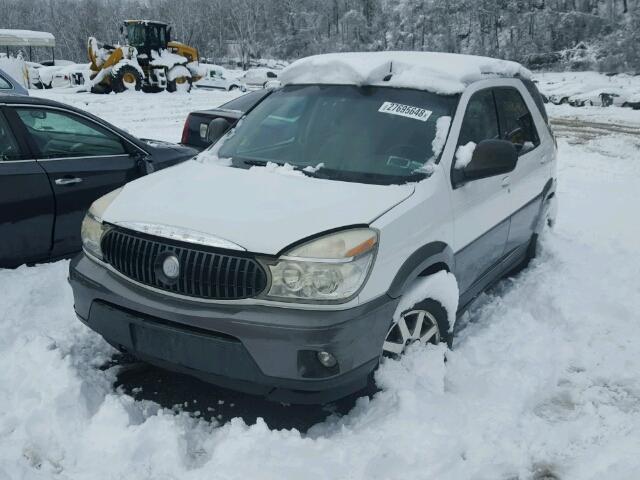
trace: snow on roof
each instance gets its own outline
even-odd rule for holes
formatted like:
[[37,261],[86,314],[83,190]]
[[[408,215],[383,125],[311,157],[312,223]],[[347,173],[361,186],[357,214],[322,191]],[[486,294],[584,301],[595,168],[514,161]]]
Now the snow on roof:
[[55,47],[55,38],[52,33],[38,31],[5,29],[0,29],[0,46],[21,46],[44,47]]
[[476,56],[446,53],[424,52],[405,52],[388,51],[384,52],[348,53],[325,54],[307,57],[294,62],[281,73],[280,80],[282,84],[339,84],[385,86],[426,90],[442,94],[450,94],[461,93],[471,82],[492,77],[517,77],[530,78],[531,72],[516,62]]

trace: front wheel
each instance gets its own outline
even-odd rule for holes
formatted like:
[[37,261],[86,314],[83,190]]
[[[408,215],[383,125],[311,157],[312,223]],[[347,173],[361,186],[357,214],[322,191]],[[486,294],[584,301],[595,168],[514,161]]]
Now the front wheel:
[[116,93],[121,93],[125,91],[139,91],[142,87],[143,79],[141,74],[137,69],[130,65],[122,65],[118,68],[117,64],[111,75],[111,88]]
[[191,91],[192,87],[192,83],[190,78],[184,77],[179,77],[174,80],[167,82],[167,91],[172,92],[183,92],[187,93]]
[[192,79],[191,74],[185,66],[177,65],[170,69],[167,74],[167,91],[172,92],[190,92],[192,87]]
[[438,344],[442,342],[451,346],[452,336],[449,330],[448,312],[442,304],[434,299],[428,298],[417,304],[413,307],[401,313],[397,321],[393,322],[384,341],[382,355],[388,358],[399,358],[409,346],[415,343],[424,344]]

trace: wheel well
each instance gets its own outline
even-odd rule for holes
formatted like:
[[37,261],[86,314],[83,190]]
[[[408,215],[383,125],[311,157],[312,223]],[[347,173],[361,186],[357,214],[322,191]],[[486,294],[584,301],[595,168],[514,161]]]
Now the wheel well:
[[443,262],[439,262],[432,265],[431,265],[423,271],[417,276],[422,277],[423,277],[434,274],[440,271],[445,271],[449,273],[451,273],[449,268],[447,264]]
[[400,297],[416,278],[430,275],[439,271],[445,271],[451,273],[454,262],[453,250],[444,242],[437,241],[426,244],[419,248],[407,258],[396,274],[387,292],[390,297],[395,298]]

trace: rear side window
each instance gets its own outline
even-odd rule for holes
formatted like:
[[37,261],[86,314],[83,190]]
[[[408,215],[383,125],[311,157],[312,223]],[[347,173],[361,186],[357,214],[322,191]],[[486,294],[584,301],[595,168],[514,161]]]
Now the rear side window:
[[219,107],[221,108],[231,110],[236,110],[245,113],[252,108],[258,103],[267,95],[270,93],[270,90],[262,89],[243,95],[224,104]]
[[549,123],[548,115],[545,108],[543,98],[534,82],[530,80],[526,79],[520,79],[532,97],[540,113],[544,119],[546,123]]
[[483,90],[474,94],[468,103],[461,129],[459,137],[458,145],[465,145],[471,142],[478,144],[483,140],[499,138],[498,120],[492,92],[491,90]]
[[25,125],[43,157],[48,158],[62,158],[92,156],[102,156],[126,154],[126,151],[119,137],[88,120],[71,114],[45,109],[26,108],[15,110]]
[[19,159],[22,156],[17,142],[9,127],[8,123],[4,116],[0,112],[0,161],[13,160]]
[[494,91],[499,116],[500,134],[500,138],[512,142],[516,147],[520,155],[532,150],[540,144],[540,140],[534,124],[532,116],[519,92],[513,88],[498,88]]

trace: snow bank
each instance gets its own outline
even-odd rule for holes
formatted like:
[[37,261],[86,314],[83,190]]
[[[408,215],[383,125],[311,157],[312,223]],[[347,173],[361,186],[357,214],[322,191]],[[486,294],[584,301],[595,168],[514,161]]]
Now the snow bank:
[[518,63],[484,57],[444,53],[422,52],[370,52],[368,53],[339,53],[319,55],[304,58],[295,62],[283,70],[279,77],[283,85],[290,84],[330,84],[371,85],[422,89],[442,94],[453,94],[462,92],[466,85],[474,81],[493,76],[518,76],[529,78],[531,73]]

